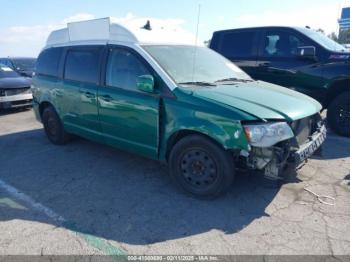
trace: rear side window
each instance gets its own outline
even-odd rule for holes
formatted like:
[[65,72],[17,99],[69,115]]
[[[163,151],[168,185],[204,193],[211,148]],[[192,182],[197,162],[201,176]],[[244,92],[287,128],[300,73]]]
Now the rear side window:
[[98,84],[99,76],[99,61],[100,53],[98,49],[90,49],[88,50],[71,50],[67,52],[65,67],[65,71],[64,75],[65,79],[77,81],[82,82],[93,83]]
[[39,55],[36,66],[36,73],[44,75],[57,77],[58,75],[58,69],[61,56],[63,48],[50,48],[52,49],[47,49],[45,50]]
[[254,48],[255,32],[230,32],[222,35],[222,37],[220,51],[225,57],[230,58],[242,57],[246,58],[253,57],[254,53]]

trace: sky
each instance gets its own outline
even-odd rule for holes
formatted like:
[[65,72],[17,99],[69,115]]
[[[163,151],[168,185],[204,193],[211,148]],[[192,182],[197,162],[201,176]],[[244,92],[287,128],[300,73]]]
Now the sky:
[[0,41],[0,56],[31,56],[36,57],[45,43],[50,31],[65,27],[68,22],[78,21],[106,17],[113,17],[114,21],[144,25],[148,19],[149,21],[180,30],[189,34],[196,35],[198,11],[200,5],[200,20],[198,30],[198,41],[204,41],[210,39],[214,31],[231,28],[272,25],[309,26],[316,29],[321,28],[327,33],[339,31],[337,21],[342,6],[350,6],[350,0],[295,0],[291,1],[271,0],[135,0],[52,0],[47,1],[39,0],[13,0],[9,1],[2,1],[1,6]]

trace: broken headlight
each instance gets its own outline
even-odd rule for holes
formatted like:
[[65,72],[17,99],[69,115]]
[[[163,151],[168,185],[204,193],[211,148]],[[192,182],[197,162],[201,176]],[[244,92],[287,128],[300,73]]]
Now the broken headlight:
[[268,147],[272,146],[281,141],[283,141],[294,137],[294,133],[288,124],[284,122],[274,122],[276,123],[254,124],[248,124],[244,125],[244,129],[245,133],[250,145],[257,147]]

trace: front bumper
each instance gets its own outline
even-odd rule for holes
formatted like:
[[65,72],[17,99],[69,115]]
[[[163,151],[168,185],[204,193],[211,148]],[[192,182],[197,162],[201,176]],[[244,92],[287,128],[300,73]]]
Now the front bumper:
[[7,96],[0,96],[0,108],[5,109],[21,107],[31,106],[33,97],[31,93],[26,93],[28,94],[22,94]]
[[327,131],[325,125],[324,125],[319,128],[317,132],[312,135],[309,139],[310,140],[299,147],[301,148],[292,154],[293,159],[298,166],[302,163],[311,156],[312,156],[317,149],[321,147],[325,140],[327,135]]
[[316,130],[305,142],[297,147],[294,146],[293,139],[279,143],[279,144],[269,148],[253,148],[249,155],[247,159],[247,166],[252,169],[256,169],[262,171],[267,178],[276,180],[277,179],[283,179],[283,171],[286,169],[287,165],[293,166],[295,169],[303,163],[317,151],[322,145],[326,138],[327,131],[325,125],[321,124]]

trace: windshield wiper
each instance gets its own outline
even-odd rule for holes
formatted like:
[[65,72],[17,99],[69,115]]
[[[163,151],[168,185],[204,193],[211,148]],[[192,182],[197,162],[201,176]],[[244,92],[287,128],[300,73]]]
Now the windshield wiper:
[[190,82],[180,82],[179,84],[187,85],[191,85],[206,86],[216,86],[216,84],[208,82],[202,81],[194,81]]
[[254,80],[247,79],[231,78],[224,78],[226,79],[222,79],[215,81],[215,83],[228,82],[250,82]]

